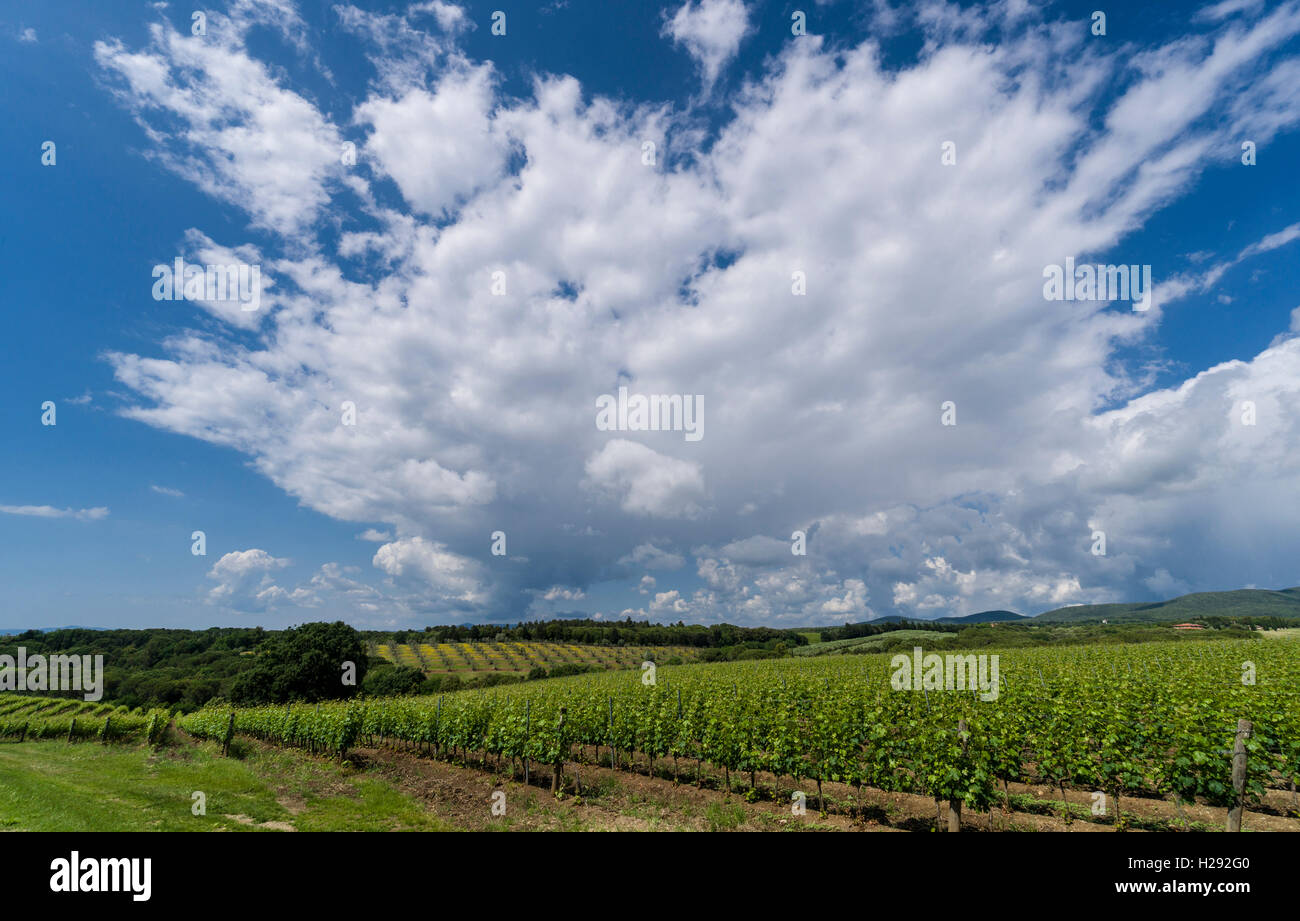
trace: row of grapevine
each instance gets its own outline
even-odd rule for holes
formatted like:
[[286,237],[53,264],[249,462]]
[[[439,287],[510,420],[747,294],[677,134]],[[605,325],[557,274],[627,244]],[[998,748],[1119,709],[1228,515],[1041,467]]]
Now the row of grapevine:
[[115,707],[108,704],[95,704],[73,699],[58,699],[16,695],[13,699],[0,699],[0,740],[15,741],[58,739],[67,741],[128,742],[146,742],[153,745],[159,742],[172,717],[168,711],[157,709],[146,712],[138,708],[133,711],[124,706]]
[[427,673],[502,671],[524,673],[535,667],[552,667],[558,665],[585,665],[614,669],[638,667],[645,660],[664,661],[674,656],[690,662],[698,657],[698,650],[683,646],[638,648],[587,645],[552,642],[475,642],[424,644],[398,644],[376,643],[370,649],[374,655],[400,665],[417,668]]

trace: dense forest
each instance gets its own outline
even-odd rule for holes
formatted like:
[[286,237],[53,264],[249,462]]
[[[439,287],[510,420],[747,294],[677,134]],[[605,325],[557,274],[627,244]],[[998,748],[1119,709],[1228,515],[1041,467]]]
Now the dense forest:
[[23,647],[29,657],[37,654],[102,655],[104,663],[103,700],[135,708],[156,706],[189,710],[197,708],[215,696],[228,697],[236,677],[253,666],[256,652],[271,634],[260,628],[212,628],[200,631],[171,629],[115,630],[66,629],[43,632],[33,630],[0,638],[0,654],[16,656],[18,647]]
[[819,631],[822,642],[828,642],[874,636],[890,632],[904,630],[925,630],[942,633],[957,633],[964,629],[961,625],[937,623],[932,621],[917,621],[902,620],[894,622],[874,623],[868,622],[849,624],[840,627],[824,628]]
[[[217,697],[244,704],[340,698],[356,694],[370,669],[361,633],[342,622],[308,624],[282,631],[268,631],[261,628],[212,628],[200,631],[165,629],[119,630],[65,629],[46,632],[30,631],[0,638],[0,655],[16,656],[20,646],[29,660],[36,655],[103,656],[103,701],[135,708],[157,707],[190,711]],[[340,670],[343,662],[353,662],[354,685],[345,684]],[[47,692],[46,696],[82,697],[82,692]]]

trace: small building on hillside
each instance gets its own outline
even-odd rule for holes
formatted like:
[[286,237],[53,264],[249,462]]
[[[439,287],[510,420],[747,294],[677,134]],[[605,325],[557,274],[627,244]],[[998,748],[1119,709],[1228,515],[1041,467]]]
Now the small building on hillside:
[[1173,625],[1173,628],[1177,630],[1201,630],[1205,629],[1204,625],[1192,623],[1185,623]]

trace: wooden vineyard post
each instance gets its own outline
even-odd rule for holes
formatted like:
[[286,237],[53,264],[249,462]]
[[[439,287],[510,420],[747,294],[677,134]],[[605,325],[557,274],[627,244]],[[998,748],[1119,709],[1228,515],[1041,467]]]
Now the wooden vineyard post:
[[[563,747],[561,746],[558,750],[557,760],[554,764],[553,768],[552,791],[553,795],[560,792],[563,764]],[[559,717],[557,728],[557,736],[561,741],[563,738],[563,730],[566,714],[566,707],[560,706]]]
[[1233,752],[1232,781],[1234,793],[1233,804],[1228,813],[1226,831],[1231,832],[1240,832],[1243,816],[1247,767],[1247,756],[1245,740],[1251,733],[1253,727],[1250,721],[1239,718]]
[[76,724],[76,719],[74,716],[71,721],[68,733],[67,740],[70,743],[74,741],[74,737]]
[[525,753],[524,757],[525,779],[525,785],[528,785],[530,781],[530,762],[527,753],[527,745],[530,733],[530,721],[531,701],[526,701],[525,738]]
[[222,748],[222,756],[228,756],[229,748],[234,734],[235,716],[233,709],[230,714],[227,728],[223,739]]
[[614,708],[612,696],[608,697],[609,711],[609,742],[611,761],[611,769],[617,770],[616,751],[614,744],[614,730],[613,726]]
[[[962,799],[949,799],[948,832],[957,832],[961,831],[961,817]],[[960,719],[957,725],[957,729],[961,746],[961,754],[964,761],[968,753],[968,740],[967,723],[965,719]]]

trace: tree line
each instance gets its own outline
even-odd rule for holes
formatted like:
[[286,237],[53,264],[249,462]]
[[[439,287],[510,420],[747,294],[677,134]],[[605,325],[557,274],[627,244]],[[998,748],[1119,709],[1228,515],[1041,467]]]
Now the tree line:
[[561,619],[522,622],[515,624],[487,624],[427,626],[420,630],[405,630],[388,632],[368,631],[366,637],[375,641],[392,643],[509,642],[547,641],[592,645],[627,646],[687,646],[700,649],[739,646],[770,648],[783,641],[787,647],[806,644],[808,640],[796,631],[761,627],[744,627],[728,624],[703,625],[659,624],[628,618],[622,621],[608,621],[589,619]]

